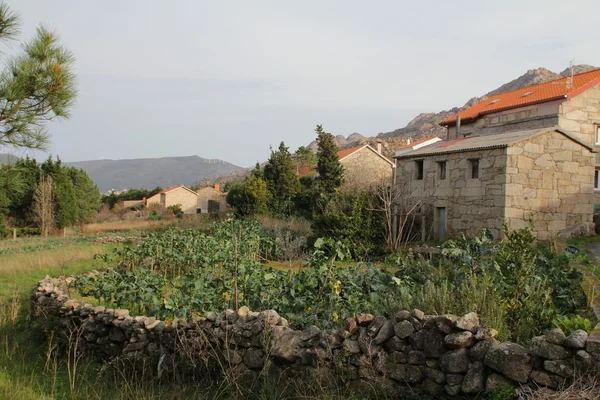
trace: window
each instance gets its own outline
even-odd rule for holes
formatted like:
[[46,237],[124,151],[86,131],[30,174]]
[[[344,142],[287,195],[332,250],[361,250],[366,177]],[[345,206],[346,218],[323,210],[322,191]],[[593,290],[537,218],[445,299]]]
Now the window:
[[417,160],[415,161],[416,165],[416,179],[419,180],[423,180],[424,176],[424,160]]
[[595,125],[595,141],[596,145],[600,145],[600,125]]
[[470,164],[471,174],[471,179],[478,179],[479,177],[479,159],[473,159],[469,160]]
[[445,180],[446,178],[446,161],[441,161],[439,162],[438,163],[438,174],[439,180]]
[[594,187],[596,190],[600,190],[600,169],[595,169]]

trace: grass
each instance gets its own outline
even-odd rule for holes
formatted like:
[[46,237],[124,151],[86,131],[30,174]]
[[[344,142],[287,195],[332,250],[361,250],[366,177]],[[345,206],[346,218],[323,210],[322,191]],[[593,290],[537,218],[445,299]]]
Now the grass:
[[122,220],[99,223],[87,224],[82,226],[80,231],[83,233],[89,233],[96,234],[110,232],[137,231],[153,231],[163,229],[169,226],[177,225],[178,220],[167,220],[151,221],[144,219],[128,219],[126,220]]

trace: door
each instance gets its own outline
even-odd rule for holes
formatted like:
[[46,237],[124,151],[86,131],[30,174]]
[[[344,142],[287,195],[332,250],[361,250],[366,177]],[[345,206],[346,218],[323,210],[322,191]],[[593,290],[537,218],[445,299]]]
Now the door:
[[439,207],[437,208],[438,216],[438,240],[439,242],[443,242],[445,241],[446,233],[446,208],[444,207]]

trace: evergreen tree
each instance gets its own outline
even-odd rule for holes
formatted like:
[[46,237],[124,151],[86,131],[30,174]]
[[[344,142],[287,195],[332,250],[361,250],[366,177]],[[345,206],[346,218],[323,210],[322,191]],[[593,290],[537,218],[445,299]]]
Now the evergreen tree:
[[271,193],[271,208],[274,213],[279,214],[290,214],[292,210],[294,195],[299,191],[299,184],[294,161],[288,149],[282,141],[277,151],[272,151],[269,159],[264,169],[264,177],[268,188]]
[[55,221],[58,228],[63,228],[79,221],[79,212],[77,204],[74,185],[70,178],[66,168],[63,168],[61,159],[59,158],[54,162],[51,157],[40,166],[44,174],[51,177],[54,183],[55,213]]
[[252,174],[243,181],[232,185],[228,192],[227,201],[237,215],[244,216],[266,212],[271,198],[271,194],[266,183],[262,177]]
[[335,143],[333,135],[324,131],[321,125],[317,125],[316,129],[318,149],[317,154],[317,173],[316,184],[319,191],[324,195],[330,195],[336,192],[339,187],[343,184],[343,168],[341,164],[337,153],[339,149]]
[[296,151],[293,156],[294,161],[296,165],[297,173],[301,176],[314,176],[314,167],[317,162],[316,155],[313,150],[309,148],[304,146],[300,146]]
[[67,167],[66,170],[73,185],[77,210],[77,214],[74,222],[83,223],[88,222],[93,215],[98,211],[101,206],[99,188],[83,170],[72,167]]

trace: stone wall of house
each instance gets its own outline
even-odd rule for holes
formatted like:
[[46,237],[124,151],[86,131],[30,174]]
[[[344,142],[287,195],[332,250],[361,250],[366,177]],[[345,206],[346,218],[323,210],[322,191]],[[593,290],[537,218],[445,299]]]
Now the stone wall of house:
[[456,127],[454,126],[448,128],[449,139],[454,139],[466,136],[477,136],[487,134],[493,134],[525,130],[532,130],[555,126],[559,124],[559,117],[558,117],[560,102],[556,101],[514,109],[486,115],[474,121],[466,123],[462,123],[457,138]]
[[[439,208],[446,208],[446,227],[447,237],[454,237],[460,232],[470,235],[475,235],[485,228],[491,228],[497,238],[501,234],[504,215],[504,194],[506,158],[505,148],[498,149],[445,154],[422,157],[397,159],[397,185],[409,185],[408,194],[428,206],[426,208],[431,214],[433,237],[437,240],[440,226]],[[479,178],[475,179],[471,178],[471,159],[479,159]],[[422,180],[416,180],[416,160],[423,160],[424,176]],[[440,179],[440,162],[446,162],[446,179]]]
[[381,181],[391,182],[393,175],[393,163],[386,161],[373,151],[367,148],[364,148],[351,154],[340,161],[344,169],[344,181],[343,190],[366,190],[377,184]]
[[[578,95],[564,102],[560,105],[559,116],[559,123],[560,127],[575,135],[584,142],[600,150],[600,146],[596,146],[595,139],[595,130],[600,124],[600,83]],[[596,190],[594,194],[594,204],[600,204],[600,191]],[[596,167],[600,169],[600,153],[598,153],[593,163]]]
[[502,382],[514,385],[539,385],[554,388],[574,376],[574,370],[600,367],[600,335],[589,336],[579,329],[567,337],[560,329],[554,329],[544,336],[535,337],[527,348],[511,342],[499,343],[494,337],[497,331],[480,326],[478,314],[433,316],[425,315],[419,310],[401,311],[391,318],[360,314],[345,320],[344,328],[323,330],[313,327],[298,331],[289,328],[286,320],[273,311],[253,312],[242,306],[238,311],[226,310],[219,314],[207,313],[204,317],[163,321],[150,317],[130,316],[128,311],[78,303],[66,295],[65,286],[69,280],[46,277],[34,289],[32,296],[32,316],[35,323],[52,327],[65,339],[77,339],[78,349],[101,359],[120,358],[124,365],[143,366],[146,375],[163,376],[184,371],[202,373],[199,369],[213,366],[238,382],[253,381],[265,372],[282,382],[281,378],[298,379],[307,384],[307,378],[320,379],[324,384],[347,385],[359,391],[377,388],[378,393],[397,394],[403,391],[403,384],[415,385],[434,395],[451,395],[474,394],[492,389]]
[[208,201],[210,200],[219,203],[219,211],[224,212],[229,210],[229,207],[227,203],[225,194],[216,189],[212,187],[207,187],[201,189],[197,191],[198,195],[197,203],[197,207],[200,208],[202,213],[208,212]]
[[533,219],[538,239],[550,239],[566,229],[579,225],[582,233],[593,233],[594,175],[594,154],[580,144],[555,131],[510,146],[507,151],[506,185],[505,183],[506,205],[505,219],[509,221],[512,228],[523,228],[529,219]]

